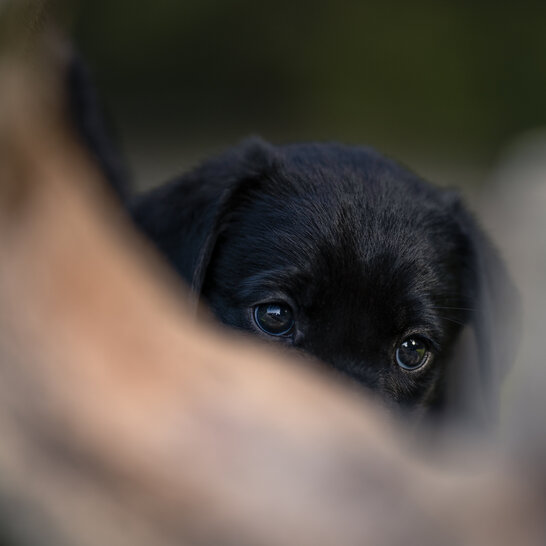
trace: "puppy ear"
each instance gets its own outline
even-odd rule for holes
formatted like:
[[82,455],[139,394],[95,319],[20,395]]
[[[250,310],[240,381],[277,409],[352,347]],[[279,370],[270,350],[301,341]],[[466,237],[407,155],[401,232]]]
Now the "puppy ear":
[[253,138],[245,141],[239,146],[216,158],[209,160],[191,172],[169,183],[136,198],[130,207],[131,213],[137,225],[159,248],[188,283],[196,297],[200,294],[212,255],[219,236],[227,225],[231,212],[244,194],[275,169],[277,157],[273,147],[260,139]]
[[[495,423],[498,412],[500,388],[503,380],[515,359],[519,333],[520,304],[517,291],[497,250],[473,216],[464,206],[458,194],[446,191],[445,199],[459,226],[463,239],[463,288],[471,313],[470,329],[463,333],[450,363],[448,386],[455,409],[465,419],[471,419],[473,423],[487,425]],[[462,399],[457,393],[465,393]]]

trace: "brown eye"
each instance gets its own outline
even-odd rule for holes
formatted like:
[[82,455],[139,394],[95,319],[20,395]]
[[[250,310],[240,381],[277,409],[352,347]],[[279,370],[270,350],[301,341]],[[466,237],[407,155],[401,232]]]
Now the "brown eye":
[[428,359],[430,352],[430,348],[428,342],[423,338],[416,336],[412,336],[407,338],[400,344],[396,350],[396,363],[402,368],[406,370],[416,370],[425,364]]
[[258,327],[268,335],[277,336],[287,335],[293,329],[294,323],[294,318],[292,310],[287,304],[280,302],[272,302],[258,305],[254,308],[254,319]]

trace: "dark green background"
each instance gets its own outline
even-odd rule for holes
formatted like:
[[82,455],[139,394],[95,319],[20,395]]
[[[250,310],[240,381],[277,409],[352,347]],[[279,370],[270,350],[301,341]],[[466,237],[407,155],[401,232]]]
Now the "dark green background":
[[74,38],[91,65],[139,181],[152,184],[214,151],[230,145],[249,134],[259,134],[276,142],[299,140],[332,140],[371,144],[430,176],[461,184],[477,182],[517,134],[546,124],[546,2],[511,3],[451,1],[370,1],[265,2],[242,0],[156,0],[149,2],[119,0],[108,2],[80,2],[75,13]]

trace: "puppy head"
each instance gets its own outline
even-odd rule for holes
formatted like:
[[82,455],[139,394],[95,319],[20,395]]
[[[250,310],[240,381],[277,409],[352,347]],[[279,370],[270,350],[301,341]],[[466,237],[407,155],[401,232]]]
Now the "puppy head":
[[472,406],[472,411],[485,415],[491,406],[491,395],[510,359],[508,348],[501,348],[509,333],[505,303],[511,287],[502,265],[479,228],[455,194],[436,189],[373,150],[329,144],[305,144],[274,148],[260,141],[251,141],[176,181],[139,199],[134,208],[135,219],[223,323],[313,355],[406,411],[421,409],[446,413]]

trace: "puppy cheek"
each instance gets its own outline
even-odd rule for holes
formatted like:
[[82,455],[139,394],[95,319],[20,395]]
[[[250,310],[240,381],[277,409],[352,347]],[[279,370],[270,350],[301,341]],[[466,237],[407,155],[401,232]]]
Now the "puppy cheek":
[[407,374],[403,372],[398,373],[385,387],[385,396],[391,398],[404,414],[412,414],[432,411],[441,396],[442,380],[441,370],[432,368],[421,373]]

